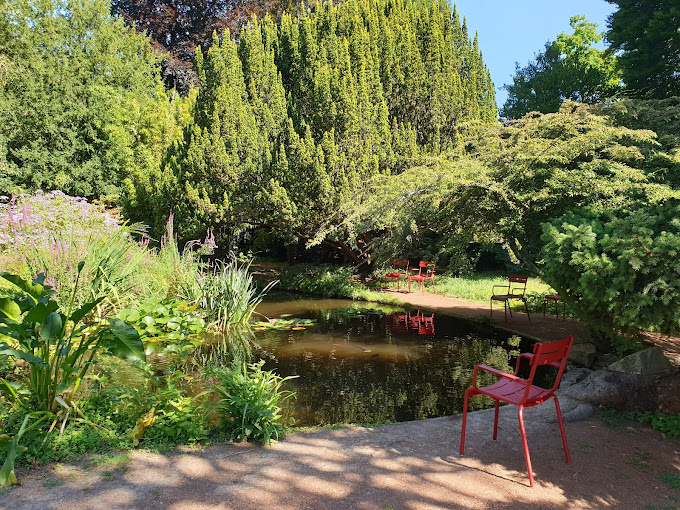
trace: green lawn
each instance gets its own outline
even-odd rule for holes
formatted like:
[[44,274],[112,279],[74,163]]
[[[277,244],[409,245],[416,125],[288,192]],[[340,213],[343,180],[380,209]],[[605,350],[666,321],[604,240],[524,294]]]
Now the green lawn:
[[[452,296],[474,302],[481,302],[488,303],[492,292],[493,285],[507,285],[507,274],[496,272],[481,272],[459,277],[452,277],[441,275],[435,275],[437,292],[448,296]],[[527,294],[534,292],[541,295],[552,292],[552,289],[539,278],[533,277],[529,277],[527,285]],[[501,293],[503,289],[498,289],[497,292]]]

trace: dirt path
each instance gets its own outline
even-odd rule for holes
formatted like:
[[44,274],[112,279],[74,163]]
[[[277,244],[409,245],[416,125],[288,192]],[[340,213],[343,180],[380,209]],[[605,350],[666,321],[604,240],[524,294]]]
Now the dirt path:
[[[597,415],[583,416],[578,402],[561,398],[572,462],[566,465],[552,405],[548,404],[524,411],[536,482],[535,488],[529,488],[514,406],[502,407],[497,441],[492,440],[493,410],[470,413],[465,456],[459,456],[461,417],[455,416],[371,428],[349,427],[291,434],[273,447],[225,443],[198,450],[179,448],[169,454],[134,452],[109,462],[93,462],[91,458],[77,463],[50,465],[19,473],[25,485],[0,494],[0,509],[187,509],[361,509],[370,510],[514,508],[549,509],[594,509],[598,508],[663,509],[680,508],[680,443],[637,423],[625,423],[608,429]],[[560,338],[577,329],[579,323],[532,316],[531,324],[524,314],[517,314],[506,323],[509,330],[547,339]],[[400,293],[394,296],[415,306],[470,316],[488,312],[487,307],[439,296]],[[672,489],[660,480],[668,474],[678,488]]]

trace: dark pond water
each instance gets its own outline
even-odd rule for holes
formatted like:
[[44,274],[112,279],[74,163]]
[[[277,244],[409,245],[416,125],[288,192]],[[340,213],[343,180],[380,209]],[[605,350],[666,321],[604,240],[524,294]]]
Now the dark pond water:
[[509,334],[484,325],[444,315],[343,300],[288,299],[280,298],[261,304],[257,312],[271,319],[314,319],[313,325],[292,324],[296,329],[274,330],[270,328],[256,333],[254,356],[266,360],[265,369],[275,369],[280,376],[300,376],[286,383],[285,387],[297,393],[297,399],[287,401],[286,415],[294,416],[297,425],[314,425],[344,423],[388,423],[456,414],[462,411],[464,391],[470,386],[473,367],[481,363],[508,370],[509,357],[507,341]]

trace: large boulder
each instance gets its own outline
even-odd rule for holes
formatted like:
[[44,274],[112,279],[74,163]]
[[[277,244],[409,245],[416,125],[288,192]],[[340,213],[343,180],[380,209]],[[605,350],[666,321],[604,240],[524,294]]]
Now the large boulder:
[[663,350],[659,347],[656,346],[640,351],[625,357],[618,361],[608,366],[609,370],[636,374],[655,374],[663,372],[672,368],[672,363],[665,357]]
[[646,374],[638,374],[605,370],[594,371],[583,380],[560,391],[561,394],[578,401],[587,403],[596,406],[603,406],[615,409],[622,412],[638,411],[662,412],[668,414],[680,414],[680,370],[673,369],[656,375]]
[[570,351],[568,360],[582,367],[589,368],[594,364],[597,356],[597,348],[591,343],[586,343],[582,344],[574,344]]

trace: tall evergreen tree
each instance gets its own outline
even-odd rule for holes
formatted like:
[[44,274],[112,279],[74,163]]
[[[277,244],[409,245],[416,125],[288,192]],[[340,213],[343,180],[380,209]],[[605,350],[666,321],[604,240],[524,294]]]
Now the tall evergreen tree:
[[607,39],[611,45],[610,51],[620,51],[618,59],[626,89],[635,96],[653,98],[667,98],[673,96],[680,96],[680,4],[675,0],[662,1],[658,0],[606,0],[618,6],[618,10],[609,17]]
[[162,130],[173,127],[163,124],[148,129],[155,113],[168,107],[156,66],[156,57],[146,38],[125,27],[121,20],[112,19],[106,0],[84,0],[76,3],[63,0],[8,0],[0,5],[0,54],[4,55],[6,68],[0,87],[0,143],[6,153],[6,172],[0,179],[0,185],[5,194],[15,189],[60,189],[67,193],[91,198],[114,197],[118,194],[122,181],[132,172],[158,164],[166,135]]

